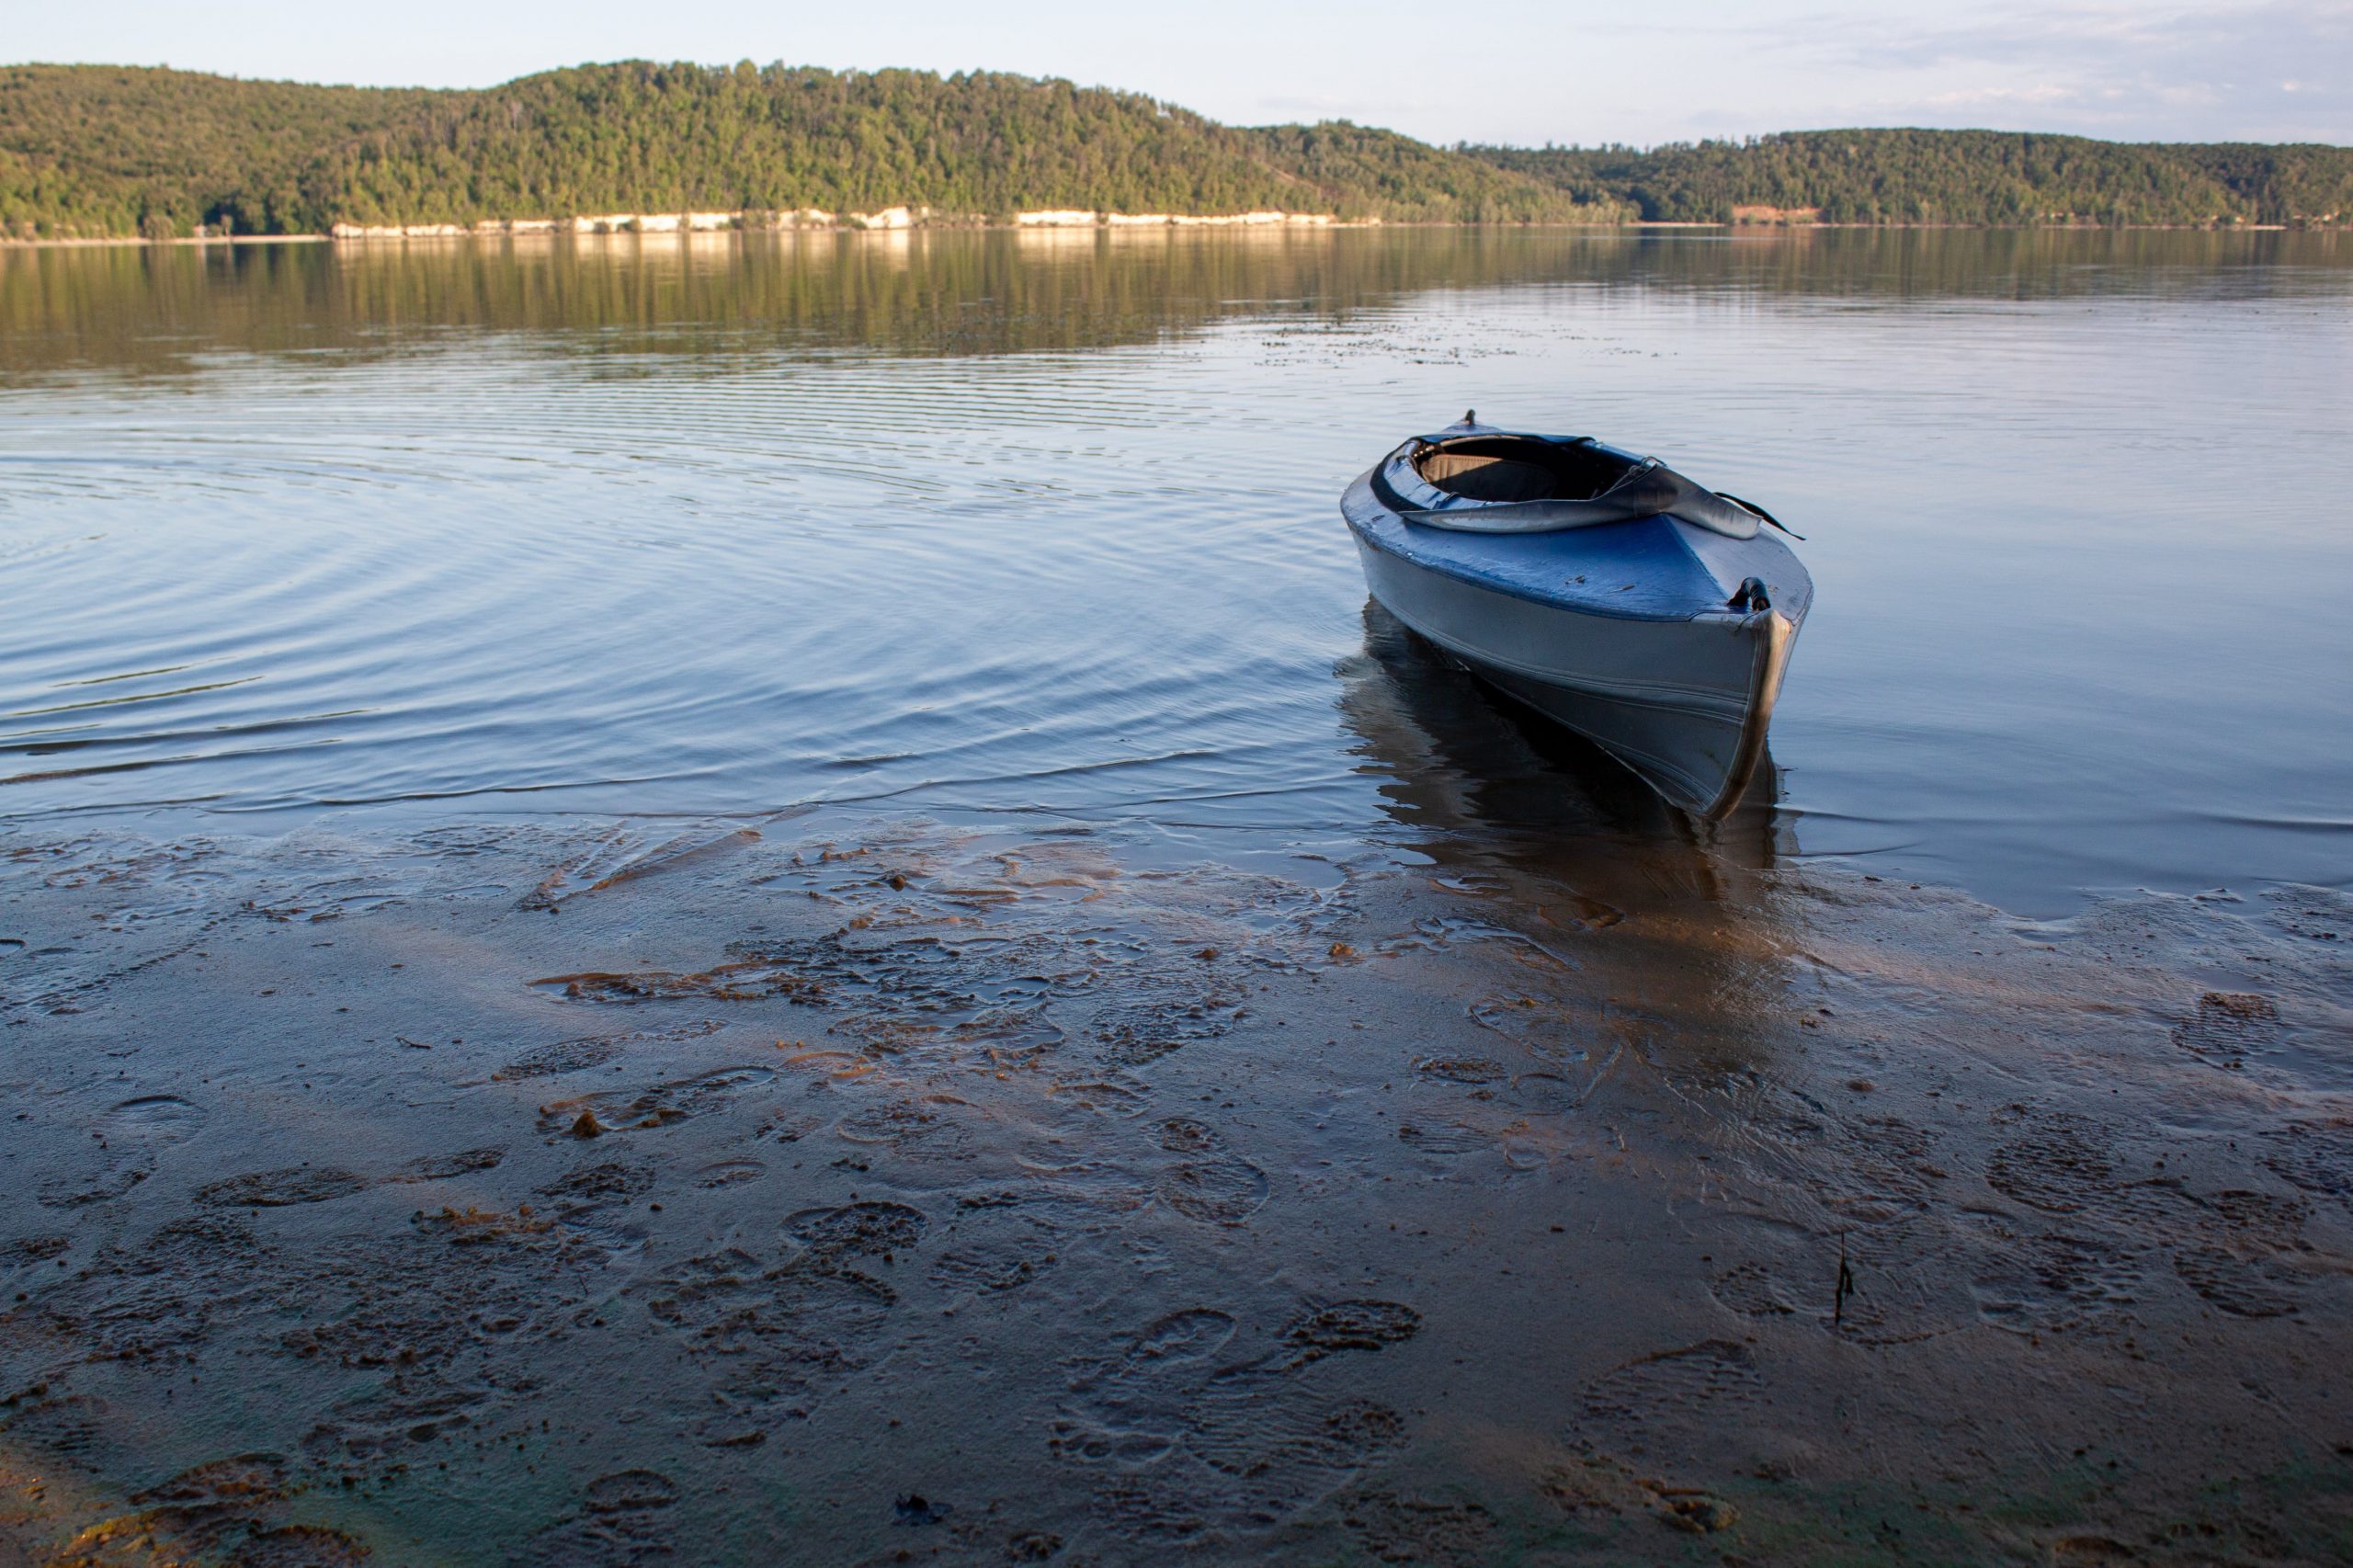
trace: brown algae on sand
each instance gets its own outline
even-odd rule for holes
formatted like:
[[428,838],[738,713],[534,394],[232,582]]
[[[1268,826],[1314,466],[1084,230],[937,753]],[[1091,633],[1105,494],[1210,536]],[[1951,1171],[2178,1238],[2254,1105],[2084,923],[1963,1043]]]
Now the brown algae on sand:
[[1956,1560],[2341,1560],[2353,1534],[2353,1429],[2338,1369],[2353,1364],[2353,903],[2322,889],[2247,901],[2137,896],[2053,924],[1727,846],[1656,844],[1559,865],[1530,850],[1177,864],[1142,840],[814,817],[781,827],[632,838],[530,824],[470,825],[461,869],[439,852],[453,829],[367,843],[368,891],[318,946],[323,863],[301,840],[17,838],[0,860],[0,915],[32,943],[0,970],[0,1068],[13,1092],[0,1253],[0,1530],[33,1561],[757,1561],[779,1539],[824,1560],[1083,1561],[1878,1561],[1899,1550]]

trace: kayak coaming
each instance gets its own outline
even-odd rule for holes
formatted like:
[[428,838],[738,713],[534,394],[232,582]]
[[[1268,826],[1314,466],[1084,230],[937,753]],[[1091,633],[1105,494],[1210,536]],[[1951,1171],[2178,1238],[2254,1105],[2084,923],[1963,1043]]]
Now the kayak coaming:
[[[1408,521],[1399,510],[1476,505],[1420,481],[1409,460],[1420,440],[1408,442],[1349,486],[1341,502],[1372,595],[1403,623],[1510,697],[1596,742],[1680,807],[1711,821],[1732,810],[1758,767],[1793,642],[1812,600],[1812,581],[1792,552],[1770,537],[1736,539],[1665,516],[1601,523],[1556,533],[1503,535],[1455,532]],[[1765,582],[1769,608],[1733,608],[1748,577]],[[1446,434],[1514,434],[1482,426],[1459,426]]]

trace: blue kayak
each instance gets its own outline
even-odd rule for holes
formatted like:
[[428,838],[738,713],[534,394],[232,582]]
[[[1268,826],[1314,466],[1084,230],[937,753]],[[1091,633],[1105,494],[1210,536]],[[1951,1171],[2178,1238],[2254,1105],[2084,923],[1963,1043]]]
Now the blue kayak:
[[1711,821],[1733,810],[1764,756],[1771,715],[1793,642],[1812,600],[1813,582],[1770,516],[1753,504],[1705,489],[1660,462],[1589,438],[1519,433],[1479,424],[1469,415],[1453,427],[1408,439],[1348,487],[1341,501],[1374,598],[1407,626],[1503,692],[1602,746],[1678,807]]

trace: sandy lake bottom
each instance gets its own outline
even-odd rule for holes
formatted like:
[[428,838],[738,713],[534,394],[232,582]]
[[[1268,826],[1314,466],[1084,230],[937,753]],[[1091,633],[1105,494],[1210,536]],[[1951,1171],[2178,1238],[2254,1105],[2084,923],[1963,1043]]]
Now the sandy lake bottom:
[[1338,1562],[2332,1561],[2353,1542],[2353,1128],[2345,1083],[2353,901],[2328,891],[2107,900],[2063,922],[2023,922],[1952,894],[1690,846],[1561,867],[1505,855],[1169,864],[1109,834],[801,820],[676,835],[506,823],[364,839],[89,836],[11,850],[0,880],[6,930],[58,934],[33,994],[9,949],[7,1189],[0,1453],[7,1528],[63,1560],[240,1562],[1141,1561],[1181,1553]]
[[[2353,688],[2347,529],[2353,260],[2331,234],[1630,236],[1420,231],[1279,240],[921,235],[0,256],[0,1563],[2246,1563],[2353,1561]],[[1368,605],[1334,497],[1382,449],[1471,406],[1654,449],[1791,519],[1819,587],[1754,802],[1713,833],[1676,819],[1602,757],[1528,727]],[[2217,474],[2262,475],[2221,515]]]

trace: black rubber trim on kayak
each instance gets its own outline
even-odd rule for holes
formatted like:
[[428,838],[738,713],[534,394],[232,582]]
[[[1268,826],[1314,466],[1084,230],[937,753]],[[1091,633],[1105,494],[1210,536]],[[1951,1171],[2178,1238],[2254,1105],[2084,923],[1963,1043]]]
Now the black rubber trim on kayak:
[[1716,492],[1719,496],[1754,513],[1766,523],[1792,539],[1804,542],[1805,537],[1790,528],[1762,506],[1726,492]]
[[1644,459],[1599,494],[1585,500],[1561,499],[1499,503],[1451,508],[1425,508],[1409,504],[1386,479],[1387,467],[1410,452],[1418,459],[1424,447],[1443,446],[1417,437],[1392,450],[1373,471],[1374,496],[1407,522],[1459,532],[1502,534],[1554,532],[1670,515],[1684,522],[1737,540],[1753,539],[1768,517],[1762,510],[1707,490],[1654,459]]
[[1418,448],[1431,444],[1419,437],[1415,437],[1400,445],[1373,467],[1370,473],[1370,487],[1376,499],[1391,512],[1403,515],[1415,509],[1386,480],[1386,471],[1392,462],[1410,450],[1418,453]]

